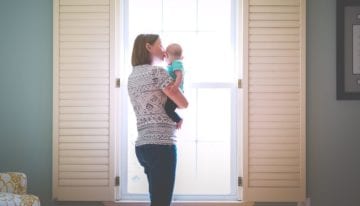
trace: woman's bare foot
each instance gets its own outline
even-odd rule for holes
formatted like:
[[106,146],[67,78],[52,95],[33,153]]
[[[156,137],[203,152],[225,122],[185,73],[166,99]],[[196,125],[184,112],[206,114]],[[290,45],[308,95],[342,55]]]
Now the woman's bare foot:
[[181,129],[181,127],[183,122],[182,118],[180,121],[176,123],[176,129]]

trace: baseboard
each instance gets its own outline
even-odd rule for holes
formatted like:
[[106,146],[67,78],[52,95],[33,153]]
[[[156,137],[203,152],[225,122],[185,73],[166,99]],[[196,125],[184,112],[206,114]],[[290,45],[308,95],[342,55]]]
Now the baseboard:
[[[196,202],[190,201],[176,201],[172,203],[172,206],[252,206],[255,204],[252,202],[230,201],[224,201],[220,202],[214,201],[201,201]],[[103,205],[106,206],[148,206],[149,204],[149,202],[143,201],[120,201],[116,202],[103,202]]]

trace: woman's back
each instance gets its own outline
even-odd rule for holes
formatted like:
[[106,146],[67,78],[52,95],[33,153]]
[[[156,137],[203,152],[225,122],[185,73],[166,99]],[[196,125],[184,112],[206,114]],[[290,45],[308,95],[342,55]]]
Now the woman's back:
[[156,144],[169,145],[175,143],[175,124],[168,116],[165,111],[164,107],[167,97],[162,91],[162,89],[170,84],[173,80],[163,68],[149,65],[140,65],[134,67],[128,79],[128,91],[132,105],[136,115],[137,120],[138,138],[136,142],[136,146],[147,144]]

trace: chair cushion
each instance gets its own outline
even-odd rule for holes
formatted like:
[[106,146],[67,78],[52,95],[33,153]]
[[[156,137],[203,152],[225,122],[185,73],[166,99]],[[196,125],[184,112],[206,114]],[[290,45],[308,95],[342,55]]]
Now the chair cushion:
[[5,192],[19,194],[26,194],[27,186],[27,178],[25,174],[24,173],[12,172],[8,172],[6,173],[0,173],[0,192]]
[[40,201],[38,197],[33,195],[19,195],[11,193],[0,192],[0,206],[40,206]]

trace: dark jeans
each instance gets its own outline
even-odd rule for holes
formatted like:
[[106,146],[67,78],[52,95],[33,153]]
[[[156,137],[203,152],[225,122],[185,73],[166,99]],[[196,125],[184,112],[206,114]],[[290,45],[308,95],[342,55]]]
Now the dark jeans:
[[174,122],[178,123],[181,119],[179,115],[175,112],[175,110],[177,107],[177,105],[169,98],[167,98],[167,100],[165,104],[165,109],[166,113]]
[[149,185],[149,191],[151,203],[151,206],[170,206],[172,198],[175,179],[175,175],[177,158],[177,152],[176,145],[157,145],[150,144],[146,145],[136,146],[136,155],[140,164],[144,167],[144,171],[147,176],[148,181]]

